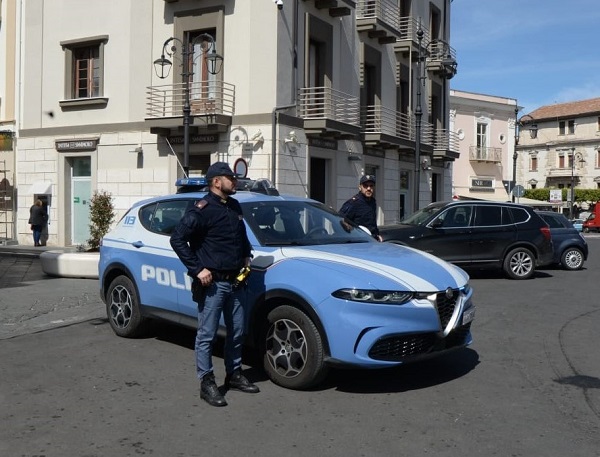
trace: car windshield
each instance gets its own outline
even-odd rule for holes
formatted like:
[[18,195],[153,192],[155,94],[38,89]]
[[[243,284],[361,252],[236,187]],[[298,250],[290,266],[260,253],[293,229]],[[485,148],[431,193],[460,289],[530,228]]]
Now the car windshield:
[[356,225],[346,220],[336,212],[322,204],[317,202],[297,201],[259,201],[242,203],[242,208],[246,222],[262,246],[311,245],[353,243],[376,242],[371,236]]
[[415,212],[401,221],[402,224],[411,225],[422,225],[443,208],[443,206],[435,205],[430,205]]

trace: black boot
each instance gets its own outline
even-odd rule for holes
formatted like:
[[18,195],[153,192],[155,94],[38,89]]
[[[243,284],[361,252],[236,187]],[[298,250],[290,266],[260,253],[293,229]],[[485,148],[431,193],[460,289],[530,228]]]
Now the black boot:
[[221,394],[216,384],[214,375],[211,371],[203,377],[201,383],[201,398],[211,405],[219,407],[228,405],[225,399]]
[[242,373],[239,369],[232,373],[227,375],[225,381],[225,385],[230,389],[235,389],[247,393],[257,393],[260,391],[258,387],[250,382]]

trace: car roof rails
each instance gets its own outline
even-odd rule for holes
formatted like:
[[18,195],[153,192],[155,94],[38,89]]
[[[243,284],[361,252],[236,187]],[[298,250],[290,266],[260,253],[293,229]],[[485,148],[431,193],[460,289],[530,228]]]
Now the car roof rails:
[[[247,191],[277,196],[280,195],[278,191],[268,179],[260,179],[254,180],[247,178],[238,178],[236,186],[236,190],[241,191]],[[177,193],[204,192],[208,191],[208,183],[206,177],[191,177],[187,178],[181,178],[176,181]]]

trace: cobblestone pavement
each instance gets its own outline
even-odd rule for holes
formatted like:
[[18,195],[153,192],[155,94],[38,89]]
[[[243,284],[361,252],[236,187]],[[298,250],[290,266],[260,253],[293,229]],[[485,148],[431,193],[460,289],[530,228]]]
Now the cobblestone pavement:
[[42,270],[39,254],[24,250],[18,253],[0,251],[0,340],[20,335],[104,317],[104,305],[99,298],[98,281],[94,279],[59,278],[46,275]]

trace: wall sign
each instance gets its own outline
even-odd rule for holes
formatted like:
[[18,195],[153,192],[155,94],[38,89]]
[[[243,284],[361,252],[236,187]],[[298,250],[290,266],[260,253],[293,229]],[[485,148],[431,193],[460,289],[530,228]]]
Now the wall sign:
[[97,137],[92,139],[68,140],[56,140],[55,143],[56,150],[60,152],[69,151],[87,151],[96,150],[99,140]]
[[[207,134],[205,135],[190,135],[189,140],[190,144],[213,143],[219,143],[219,134]],[[168,137],[168,141],[172,144],[184,144],[184,136],[172,136]]]
[[493,180],[489,179],[472,179],[471,182],[471,186],[474,188],[493,188],[494,185]]
[[308,137],[308,145],[310,146],[323,148],[328,149],[337,150],[338,148],[337,140],[326,139],[313,137]]

